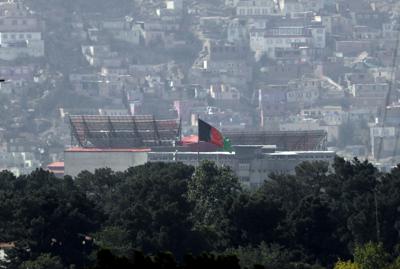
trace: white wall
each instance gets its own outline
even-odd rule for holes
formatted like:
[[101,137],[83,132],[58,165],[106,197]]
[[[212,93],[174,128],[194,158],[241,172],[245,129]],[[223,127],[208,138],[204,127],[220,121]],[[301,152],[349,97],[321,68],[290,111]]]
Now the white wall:
[[41,40],[42,38],[41,33],[39,32],[12,32],[2,31],[4,32],[0,32],[0,37],[1,43],[13,42],[29,40]]
[[110,168],[115,171],[124,171],[130,167],[141,165],[147,163],[147,152],[128,152],[130,151],[123,152],[113,151],[115,152],[100,151],[96,152],[74,151],[65,151],[64,155],[65,171],[65,175],[76,176],[82,171],[85,170],[92,172],[96,169],[103,168]]
[[36,57],[43,57],[44,55],[44,42],[41,40],[36,40],[29,42],[27,47],[0,47],[0,59],[5,60],[14,60],[19,57],[25,56]]

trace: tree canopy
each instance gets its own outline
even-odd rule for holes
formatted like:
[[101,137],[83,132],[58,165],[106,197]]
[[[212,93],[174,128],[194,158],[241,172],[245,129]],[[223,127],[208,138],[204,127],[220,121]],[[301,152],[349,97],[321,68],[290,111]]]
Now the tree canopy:
[[211,162],[204,162],[197,168],[178,163],[150,163],[120,172],[115,172],[109,169],[100,169],[93,172],[84,171],[74,179],[67,176],[61,179],[44,170],[38,170],[30,174],[17,177],[6,171],[0,172],[0,242],[13,242],[15,247],[6,251],[8,258],[7,268],[66,268],[74,265],[78,268],[89,266],[104,268],[109,263],[125,264],[129,268],[139,260],[143,263],[167,263],[170,268],[200,268],[183,266],[220,262],[231,263],[232,268],[328,268],[378,268],[391,269],[400,264],[398,256],[400,227],[400,165],[388,173],[380,173],[370,162],[357,160],[348,161],[337,157],[332,166],[322,162],[304,163],[297,167],[295,174],[272,175],[258,190],[250,190],[241,187],[239,180],[229,167],[219,167]]

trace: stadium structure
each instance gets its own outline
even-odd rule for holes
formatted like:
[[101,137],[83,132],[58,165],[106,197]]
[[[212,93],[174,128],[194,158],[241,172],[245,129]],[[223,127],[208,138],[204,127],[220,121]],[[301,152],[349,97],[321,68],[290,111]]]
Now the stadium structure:
[[268,131],[230,131],[224,132],[224,136],[228,137],[233,145],[275,145],[279,151],[314,151],[318,150],[322,151],[327,150],[327,132],[323,130],[312,130],[310,131],[278,131],[274,132]]
[[[152,148],[161,146],[165,147],[189,143],[180,143],[186,139],[181,139],[181,125],[180,120],[175,119],[159,120],[151,115],[135,116],[109,116],[87,115],[70,115],[69,119],[71,130],[71,145],[76,145],[83,148],[115,149]],[[327,132],[322,130],[302,131],[279,131],[275,132],[251,130],[253,131],[226,131],[222,134],[231,140],[232,145],[275,145],[279,151],[300,151],[323,150],[327,149]],[[209,151],[215,148],[208,146],[204,146],[199,149]],[[197,135],[196,139],[189,141],[193,144],[197,144]]]
[[71,145],[76,144],[80,147],[87,148],[138,148],[160,146],[172,146],[174,142],[179,140],[181,135],[181,126],[179,120],[157,120],[153,115],[135,116],[109,116],[87,115],[76,115],[74,116],[69,116],[69,120],[71,129]]
[[95,169],[108,167],[116,171],[123,171],[130,167],[144,164],[148,162],[181,162],[191,165],[198,165],[202,159],[212,160],[221,165],[228,165],[234,170],[245,185],[251,186],[257,186],[272,173],[280,173],[293,172],[296,166],[303,161],[315,160],[332,161],[336,153],[327,151],[327,133],[323,131],[289,131],[273,132],[252,130],[246,131],[222,131],[223,135],[231,140],[234,152],[223,152],[214,145],[206,142],[199,142],[197,135],[182,138],[180,119],[166,119],[160,120],[151,115],[143,116],[122,116],[70,115],[69,120],[71,131],[71,147],[65,150],[64,161],[66,175],[77,176],[81,171],[86,170],[93,172]]

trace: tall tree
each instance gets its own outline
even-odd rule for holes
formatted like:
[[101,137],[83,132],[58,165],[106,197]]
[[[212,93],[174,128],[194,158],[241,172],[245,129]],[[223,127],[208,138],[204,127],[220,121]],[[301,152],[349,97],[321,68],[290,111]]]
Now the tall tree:
[[269,197],[255,194],[242,193],[239,198],[235,200],[229,213],[229,217],[234,228],[234,232],[231,236],[232,243],[235,245],[245,245],[249,244],[253,245],[257,245],[264,241],[270,243],[279,242],[280,228],[286,218],[285,211],[280,206],[280,204]]
[[164,163],[149,163],[142,166],[135,167],[128,170],[125,174],[126,179],[118,187],[118,188],[112,196],[113,202],[107,224],[122,231],[127,231],[127,240],[132,242],[133,247],[141,249],[146,252],[171,251],[176,255],[180,256],[189,251],[197,252],[199,249],[198,243],[200,239],[192,229],[192,223],[189,216],[193,206],[186,200],[187,186],[188,182],[193,173],[193,168],[179,163],[168,164]]
[[336,261],[338,254],[343,254],[339,252],[346,247],[341,245],[336,232],[337,222],[330,207],[328,202],[325,197],[317,196],[308,196],[300,201],[299,205],[289,216],[289,224],[292,228],[294,242],[297,243],[299,248],[304,248],[309,257],[324,265],[331,264]]
[[50,254],[42,254],[39,256],[34,260],[31,260],[23,262],[19,268],[20,269],[63,269],[64,267],[62,263],[60,258],[55,256],[51,256]]
[[192,218],[194,222],[195,230],[200,231],[208,240],[213,249],[223,248],[229,246],[229,236],[231,225],[228,216],[228,211],[235,199],[237,199],[241,192],[241,187],[238,179],[229,167],[218,167],[215,163],[208,161],[204,161],[196,170],[188,184],[188,200],[195,204],[192,214]]
[[389,257],[388,253],[384,249],[382,243],[374,243],[370,242],[362,246],[357,246],[354,253],[354,263],[359,264],[362,269],[369,269],[386,268],[389,264]]
[[[87,255],[91,250],[90,245],[82,246],[82,239],[86,234],[96,231],[102,219],[101,213],[96,210],[93,203],[88,200],[85,195],[76,188],[71,178],[59,179],[49,172],[41,170],[36,170],[29,175],[13,178],[12,193],[2,189],[0,193],[0,205],[5,206],[0,215],[0,222],[1,240],[16,242],[22,252],[29,250],[29,255],[19,255],[12,262],[20,263],[25,259],[34,260],[43,253],[48,253],[60,257],[64,264],[75,264],[79,266],[86,263]],[[11,177],[6,173],[2,173],[0,176]]]
[[123,173],[113,171],[109,168],[102,168],[100,169],[96,169],[94,173],[87,171],[83,171],[75,178],[75,182],[78,188],[85,193],[88,198],[95,203],[98,207],[108,213],[113,202],[112,199],[112,195],[116,192],[118,185],[124,181],[125,177]]

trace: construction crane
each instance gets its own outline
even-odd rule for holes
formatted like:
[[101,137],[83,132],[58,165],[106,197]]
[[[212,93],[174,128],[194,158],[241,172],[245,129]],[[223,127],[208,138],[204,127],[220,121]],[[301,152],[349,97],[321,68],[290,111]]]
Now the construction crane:
[[[394,85],[396,85],[396,73],[398,69],[398,53],[400,42],[400,28],[399,17],[398,13],[393,15],[397,17],[394,22],[394,28],[397,32],[391,68],[391,72],[388,92],[386,96],[386,99],[383,110],[382,123],[381,127],[383,131],[384,130],[386,123],[387,114],[388,108]],[[378,143],[378,148],[376,160],[379,162],[382,153],[383,145],[383,135],[380,136]],[[392,156],[392,161],[393,163],[397,154],[397,147],[398,141],[400,137],[400,132],[397,131],[395,142],[394,150]]]

